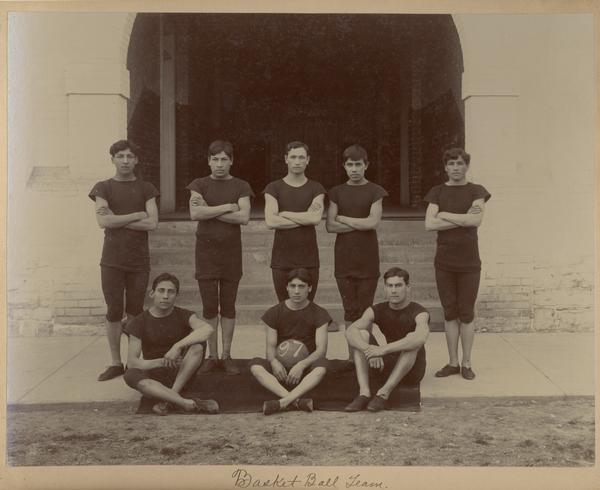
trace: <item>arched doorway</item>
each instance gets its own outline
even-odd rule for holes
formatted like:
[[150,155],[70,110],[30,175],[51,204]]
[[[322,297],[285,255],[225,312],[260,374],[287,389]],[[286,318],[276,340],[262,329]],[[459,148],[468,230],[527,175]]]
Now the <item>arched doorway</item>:
[[188,195],[184,187],[194,178],[208,174],[205,150],[212,139],[225,138],[235,143],[234,174],[250,182],[258,197],[268,182],[284,175],[283,152],[287,141],[302,140],[312,148],[308,175],[328,188],[345,181],[340,154],[347,145],[358,142],[368,149],[371,165],[366,177],[385,186],[391,196],[385,202],[386,215],[401,215],[404,209],[422,209],[422,196],[433,185],[443,180],[439,156],[445,147],[464,144],[464,124],[461,92],[462,54],[456,29],[450,15],[196,14],[139,14],[133,27],[128,57],[131,84],[128,135],[144,147],[142,170],[145,177],[160,186],[162,195],[170,194],[171,202],[162,212],[186,211]]

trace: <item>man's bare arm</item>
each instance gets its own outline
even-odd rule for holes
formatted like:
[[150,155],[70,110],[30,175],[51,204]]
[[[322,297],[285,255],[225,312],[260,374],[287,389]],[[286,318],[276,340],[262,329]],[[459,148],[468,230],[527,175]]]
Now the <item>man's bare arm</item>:
[[428,231],[438,231],[451,229],[458,228],[458,225],[442,219],[438,218],[439,206],[436,204],[430,203],[427,208],[426,212],[425,221],[425,229]]
[[279,213],[279,216],[286,218],[301,226],[315,226],[319,224],[322,218],[324,206],[324,194],[320,194],[314,198],[307,211],[301,212],[284,211]]
[[238,211],[226,213],[221,215],[216,218],[217,220],[233,224],[237,224],[246,225],[249,221],[251,205],[250,204],[250,196],[246,196],[238,199],[237,206],[238,204],[239,209]]
[[217,206],[208,206],[208,205],[201,194],[195,191],[191,191],[191,196],[189,202],[190,219],[194,221],[200,221],[212,219],[226,213],[239,211],[238,205],[234,203],[230,204],[225,204]]
[[146,211],[147,217],[141,220],[126,225],[126,228],[131,229],[145,231],[151,231],[156,229],[158,225],[158,211],[155,198],[150,198],[146,203]]
[[146,212],[138,212],[121,215],[115,215],[108,206],[108,202],[104,199],[96,196],[95,201],[95,210],[96,220],[100,228],[121,228],[135,221],[147,218]]
[[356,230],[361,230],[359,231],[376,229],[381,220],[382,214],[382,199],[380,199],[371,205],[369,216],[365,218],[355,218],[338,215],[336,220],[341,223],[349,226]]
[[465,227],[479,227],[482,223],[485,207],[485,201],[483,198],[473,201],[472,206],[467,213],[463,214],[443,212],[439,212],[437,216],[439,218],[452,223],[458,226]]
[[135,336],[130,334],[128,338],[128,347],[127,364],[128,368],[134,368],[146,370],[164,366],[164,358],[145,360],[141,358],[142,348],[141,339]]
[[277,199],[273,196],[265,192],[265,223],[269,229],[287,229],[296,228],[300,226],[296,223],[279,215],[279,208]]
[[416,324],[415,331],[407,334],[404,338],[394,342],[389,343],[383,346],[384,354],[417,349],[424,345],[429,335],[429,313],[423,312],[419,314],[415,317]]
[[369,344],[362,337],[360,331],[365,330],[369,331],[373,324],[375,318],[373,309],[369,306],[365,311],[361,317],[350,325],[346,331],[346,337],[350,345],[355,348],[363,351],[369,347]]
[[328,232],[333,233],[347,233],[355,230],[351,227],[336,220],[338,213],[338,208],[337,204],[330,200],[329,206],[327,211],[326,224],[326,228]]

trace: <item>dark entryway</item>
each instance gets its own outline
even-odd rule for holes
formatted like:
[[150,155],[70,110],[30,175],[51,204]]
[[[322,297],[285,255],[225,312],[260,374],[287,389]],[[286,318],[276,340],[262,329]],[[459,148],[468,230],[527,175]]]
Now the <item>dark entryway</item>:
[[[233,174],[249,181],[258,196],[268,182],[284,175],[283,151],[287,142],[301,139],[312,148],[308,175],[328,188],[346,180],[340,156],[345,146],[357,142],[366,147],[372,163],[366,177],[383,185],[391,193],[385,204],[387,209],[420,208],[423,194],[442,179],[440,156],[445,147],[464,144],[463,107],[461,97],[462,56],[458,36],[450,15],[174,14],[138,14],[132,35],[128,59],[131,81],[129,136],[144,146],[142,170],[145,177],[173,195],[173,206],[165,211],[186,210],[188,196],[185,186],[194,178],[208,174],[205,150],[212,139],[225,138],[233,142],[235,150]],[[160,165],[175,166],[172,181],[161,175]],[[172,143],[172,160],[164,149]]]

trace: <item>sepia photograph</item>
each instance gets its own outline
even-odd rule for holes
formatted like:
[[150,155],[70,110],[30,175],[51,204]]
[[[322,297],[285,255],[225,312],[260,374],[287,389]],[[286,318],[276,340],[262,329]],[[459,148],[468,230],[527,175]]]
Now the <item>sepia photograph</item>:
[[548,2],[503,11],[492,2],[446,3],[359,2],[327,7],[316,2],[197,2],[141,2],[15,3],[2,5],[6,38],[5,360],[5,458],[1,476],[8,488],[334,488],[598,488],[595,433],[598,74],[597,4]]

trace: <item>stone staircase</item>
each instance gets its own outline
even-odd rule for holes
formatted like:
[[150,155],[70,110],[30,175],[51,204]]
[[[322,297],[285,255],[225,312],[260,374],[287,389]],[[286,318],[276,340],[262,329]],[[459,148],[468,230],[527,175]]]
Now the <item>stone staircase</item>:
[[[382,273],[392,266],[400,266],[409,271],[412,288],[412,299],[426,307],[431,314],[431,331],[443,331],[443,318],[434,278],[433,260],[435,251],[435,234],[424,231],[423,220],[383,220],[378,229],[380,252],[380,269]],[[259,324],[265,310],[277,302],[271,280],[270,255],[274,232],[266,228],[264,221],[253,220],[242,228],[243,258],[244,274],[240,283],[237,300],[237,325]],[[196,311],[201,311],[201,300],[194,274],[194,255],[196,223],[188,221],[162,221],[155,232],[150,233],[151,279],[161,272],[172,272],[181,280],[181,289],[178,304]],[[323,221],[317,228],[317,232],[321,265],[319,283],[315,302],[328,310],[335,321],[343,321],[343,309],[334,276],[333,256],[334,234],[327,233]],[[383,284],[379,281],[375,302],[384,300]]]

